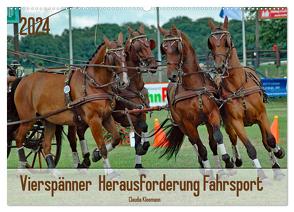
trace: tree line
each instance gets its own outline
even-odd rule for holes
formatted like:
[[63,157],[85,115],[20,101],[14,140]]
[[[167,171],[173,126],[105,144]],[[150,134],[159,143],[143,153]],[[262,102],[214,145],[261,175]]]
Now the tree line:
[[[96,49],[97,45],[101,43],[104,35],[111,39],[116,39],[118,32],[123,32],[125,39],[128,35],[127,30],[128,26],[129,26],[136,30],[141,25],[140,21],[136,23],[126,23],[121,25],[115,24],[98,24],[91,27],[77,28],[73,28],[72,32],[73,40],[73,51],[74,59],[88,60]],[[38,35],[29,35],[21,38],[20,43],[20,51],[49,55],[68,58],[69,56],[69,32],[66,28],[61,35],[44,34]],[[208,24],[207,25],[209,17],[195,20],[185,16],[181,16],[170,19],[167,23],[162,25],[162,27],[168,29],[174,24],[189,37],[198,57],[203,59],[208,53],[207,41],[210,31]],[[287,49],[287,19],[274,19],[272,20],[264,20],[260,21],[260,48],[270,50],[275,43],[282,49]],[[232,20],[229,23],[229,30],[233,38],[234,45],[242,57],[242,21]],[[246,47],[251,50],[255,49],[255,19],[249,18],[246,22]],[[56,64],[38,59],[33,59],[22,59],[21,64],[28,67],[32,65],[32,62],[38,66],[51,66]],[[157,29],[154,25],[148,26],[145,25],[145,29],[146,35],[156,41],[157,35]],[[12,36],[7,36],[7,42],[8,49],[13,49],[13,40]],[[8,54],[8,65],[14,58],[12,55]],[[154,50],[154,55],[157,55],[157,47]],[[222,24],[215,21],[216,24]]]

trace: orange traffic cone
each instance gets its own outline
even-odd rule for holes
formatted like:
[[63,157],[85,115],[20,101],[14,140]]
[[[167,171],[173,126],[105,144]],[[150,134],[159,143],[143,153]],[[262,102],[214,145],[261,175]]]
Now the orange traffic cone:
[[275,138],[277,145],[279,142],[279,129],[278,116],[276,115],[275,114],[274,119],[271,126],[271,132]]
[[160,128],[160,124],[158,119],[156,118],[155,117],[154,124],[154,132],[158,132],[154,135],[154,142],[153,147],[165,147],[169,146],[169,142],[167,140],[165,132],[161,129]]

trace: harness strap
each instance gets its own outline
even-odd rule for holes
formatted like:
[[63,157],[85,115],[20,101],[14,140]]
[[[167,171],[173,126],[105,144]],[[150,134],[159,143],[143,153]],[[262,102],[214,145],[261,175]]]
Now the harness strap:
[[[64,89],[66,105],[69,105],[72,101],[71,95],[70,82],[73,75],[74,70],[69,67],[68,73],[66,74],[65,85]],[[75,107],[74,107],[71,109],[74,114],[74,123],[75,121],[77,125],[81,123],[82,122],[82,118],[80,112],[79,113],[79,108]]]
[[7,123],[8,126],[18,124],[26,123],[31,122],[37,120],[45,119],[51,116],[56,115],[65,111],[72,109],[72,108],[81,106],[89,102],[95,101],[98,100],[108,100],[113,101],[113,96],[109,94],[103,93],[99,94],[94,94],[77,99],[71,102],[66,106],[57,110],[53,111],[43,115],[34,117],[30,119],[28,119],[12,122]]
[[242,88],[235,92],[231,94],[224,98],[222,98],[223,104],[224,104],[234,99],[239,98],[243,98],[244,100],[243,105],[245,109],[246,107],[246,102],[244,106],[245,98],[245,97],[258,92],[262,92],[263,89],[261,87],[257,86],[252,86],[254,87],[248,88],[246,89]]
[[177,102],[192,98],[197,96],[200,97],[201,100],[198,100],[200,109],[203,109],[203,106],[202,95],[207,94],[205,95],[212,96],[210,95],[216,94],[216,90],[212,89],[209,89],[205,87],[204,87],[197,89],[193,90],[189,90],[179,93],[174,96],[172,104],[175,105]]

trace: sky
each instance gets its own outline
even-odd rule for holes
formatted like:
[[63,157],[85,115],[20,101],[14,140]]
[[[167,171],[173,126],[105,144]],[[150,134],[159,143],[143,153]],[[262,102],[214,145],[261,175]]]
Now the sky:
[[[140,21],[148,25],[152,25],[156,26],[156,8],[151,8],[147,11],[142,8],[103,8],[72,8],[72,26],[77,28],[90,27],[96,24],[108,23],[112,23],[121,24],[128,22],[136,22]],[[210,17],[218,21],[223,20],[219,16],[220,8],[160,8],[160,25],[162,25],[170,19],[174,17],[181,16],[187,16],[194,20],[205,17]],[[50,17],[50,33],[60,35],[64,30],[68,28],[68,10],[64,10],[66,11],[61,12],[54,16]],[[60,10],[64,8],[21,8],[21,15],[27,17],[31,16],[36,17],[41,17],[43,18]],[[9,35],[13,35],[13,28],[12,24],[7,24],[7,31]]]

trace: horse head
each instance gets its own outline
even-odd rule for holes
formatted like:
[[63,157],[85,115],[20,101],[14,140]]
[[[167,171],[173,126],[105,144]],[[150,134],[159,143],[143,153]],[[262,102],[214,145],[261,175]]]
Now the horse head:
[[127,54],[130,58],[135,64],[139,64],[140,67],[153,69],[155,69],[150,72],[155,73],[157,68],[157,62],[152,52],[152,51],[155,47],[155,41],[152,39],[148,40],[148,39],[144,31],[144,25],[142,24],[139,29],[140,30],[134,30],[130,27],[128,27],[128,30],[129,36],[126,42],[125,48]]
[[[191,45],[186,36],[186,35],[176,28],[176,26],[172,26],[171,30],[166,30],[162,28],[159,27],[160,32],[164,37],[163,41],[161,45],[161,51],[162,55],[165,55],[167,60],[167,76],[170,81],[175,82],[180,78],[181,78],[186,70],[183,69],[184,63],[185,60],[191,60],[192,61],[190,65],[195,63],[195,60],[187,57],[194,57],[196,53],[192,49]],[[187,54],[188,48],[190,48],[193,53],[194,54]]]
[[[128,86],[130,82],[127,74],[126,61],[126,56],[123,45],[123,34],[119,32],[118,39],[115,41],[110,41],[105,35],[104,40],[104,41],[106,48],[106,50],[104,60],[104,65],[109,65],[110,67],[109,69],[117,76],[118,80],[118,85],[119,89],[123,89],[127,87]],[[120,67],[118,68],[113,68],[113,66]]]
[[226,16],[224,22],[220,27],[216,27],[212,20],[209,20],[208,24],[211,30],[211,33],[208,39],[208,46],[211,52],[214,62],[214,67],[217,72],[216,81],[220,83],[221,79],[217,79],[223,77],[226,73],[228,69],[230,56],[231,56],[231,51],[234,47],[231,37],[231,36],[228,30],[228,19]]

